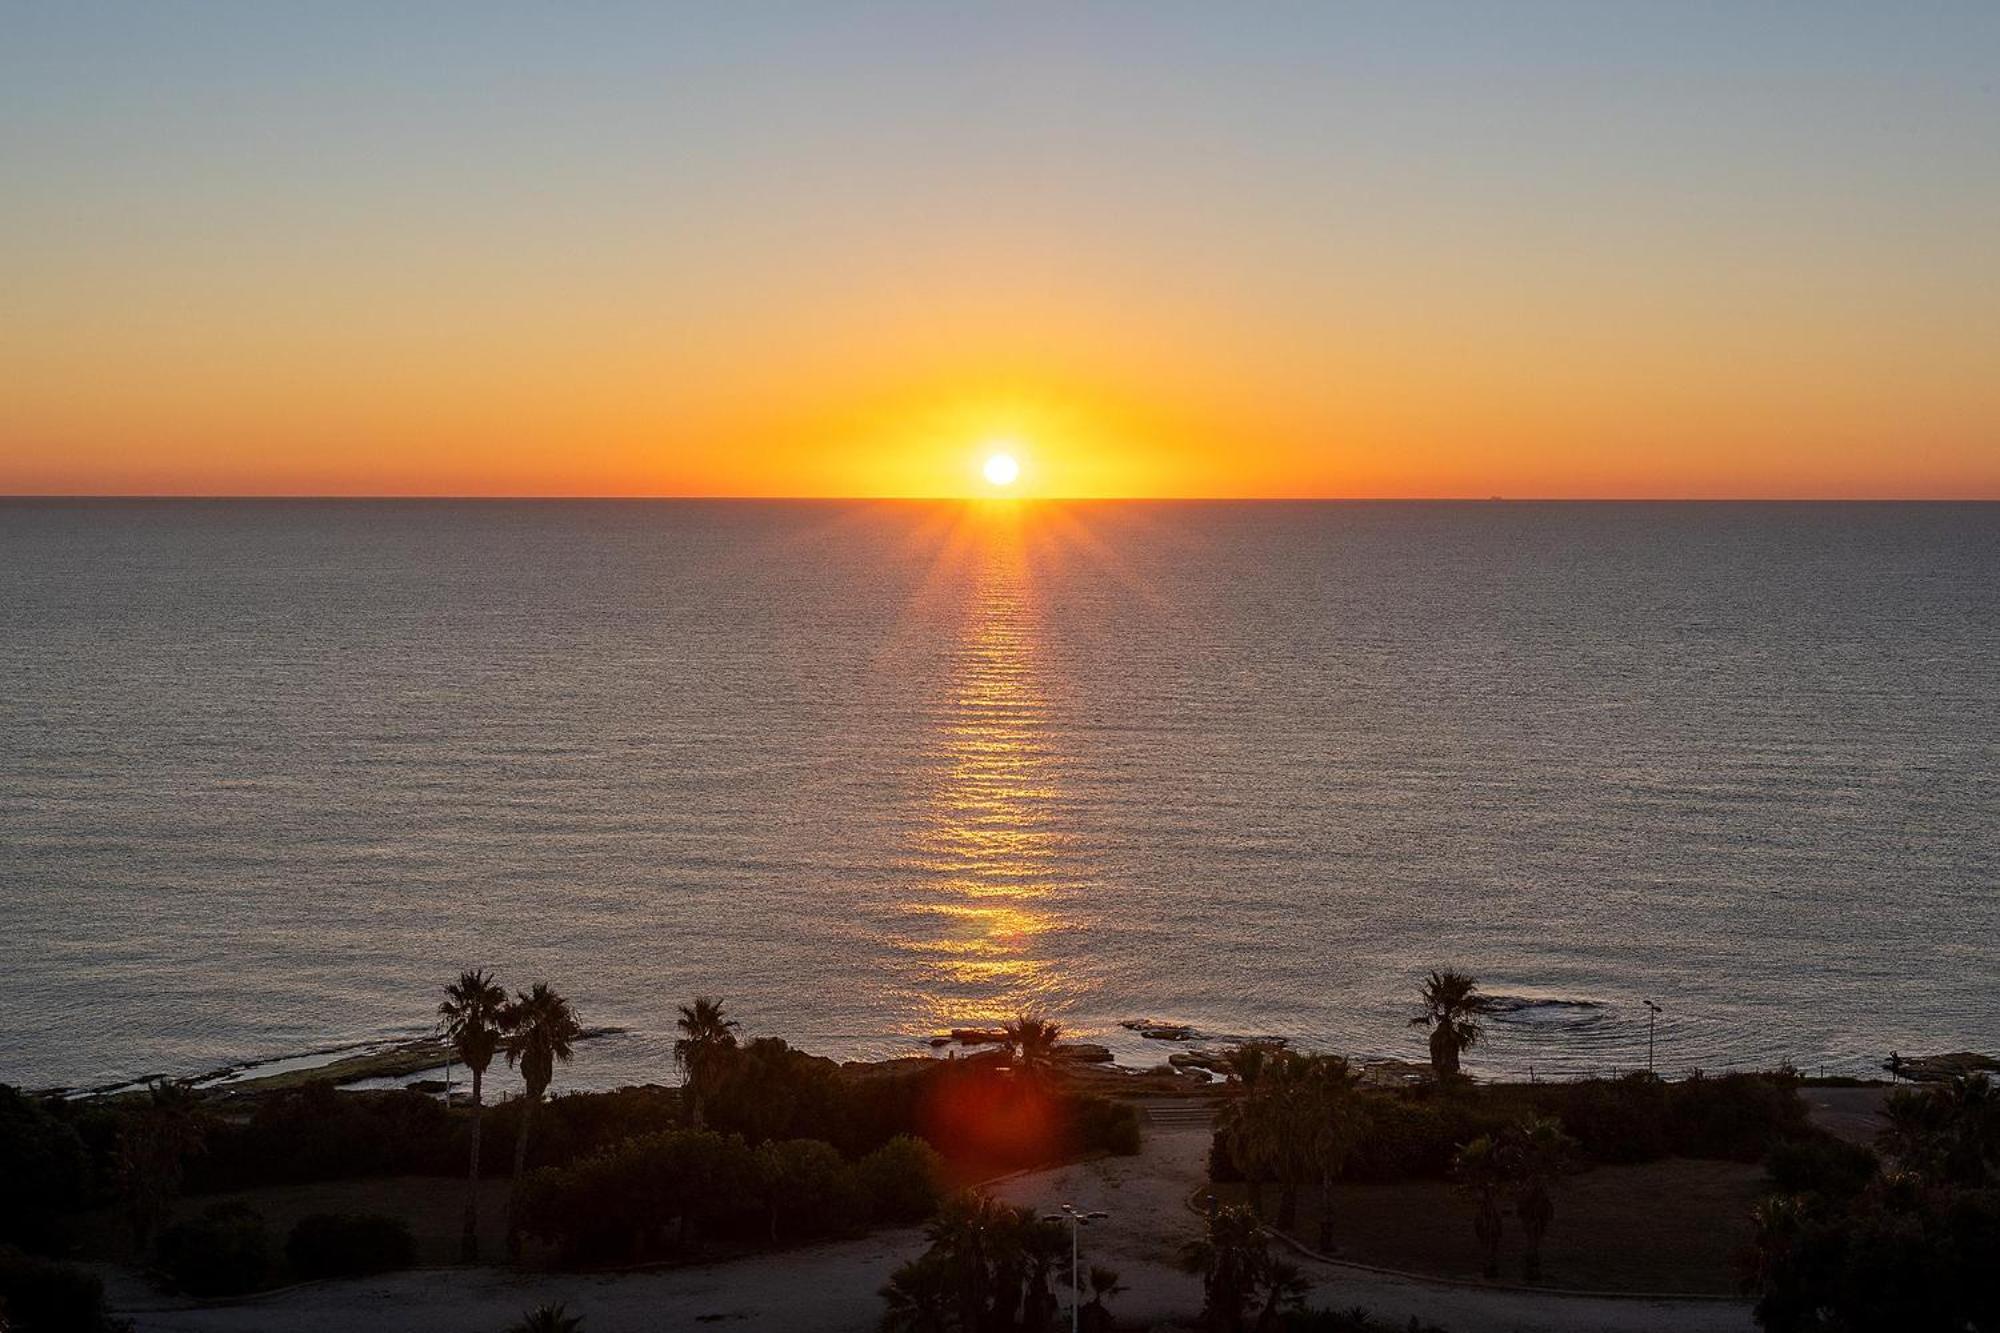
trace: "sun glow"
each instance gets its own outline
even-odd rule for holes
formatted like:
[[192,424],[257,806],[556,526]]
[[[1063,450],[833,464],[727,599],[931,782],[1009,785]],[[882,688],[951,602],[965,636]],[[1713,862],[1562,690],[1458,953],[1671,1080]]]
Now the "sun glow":
[[1003,450],[988,454],[982,466],[982,474],[989,484],[996,487],[1010,487],[1020,478],[1021,468],[1017,458],[1011,453]]

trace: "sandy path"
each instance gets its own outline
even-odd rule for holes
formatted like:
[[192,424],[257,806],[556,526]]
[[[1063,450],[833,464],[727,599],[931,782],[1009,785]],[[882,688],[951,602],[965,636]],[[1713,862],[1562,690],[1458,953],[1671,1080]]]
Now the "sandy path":
[[[511,1274],[494,1270],[429,1270],[311,1286],[236,1306],[130,1312],[140,1333],[325,1333],[360,1328],[372,1333],[499,1333],[531,1305],[558,1299],[585,1317],[588,1333],[636,1333],[709,1325],[725,1329],[862,1331],[875,1329],[881,1309],[877,1292],[893,1268],[923,1248],[919,1232],[899,1231],[709,1267],[610,1277]],[[1184,1202],[1204,1177],[1209,1131],[1206,1122],[1181,1108],[1170,1123],[1149,1123],[1145,1151],[1137,1158],[1113,1158],[1016,1177],[994,1189],[1008,1201],[1049,1212],[1065,1202],[1112,1215],[1083,1232],[1083,1262],[1113,1267],[1130,1288],[1112,1306],[1125,1328],[1189,1320],[1200,1304],[1199,1281],[1174,1267],[1174,1257],[1201,1224]],[[1311,1303],[1342,1308],[1361,1305],[1399,1325],[1415,1315],[1459,1333],[1734,1333],[1754,1327],[1746,1306],[1732,1302],[1560,1297],[1404,1279],[1347,1266],[1300,1259],[1315,1284]]]

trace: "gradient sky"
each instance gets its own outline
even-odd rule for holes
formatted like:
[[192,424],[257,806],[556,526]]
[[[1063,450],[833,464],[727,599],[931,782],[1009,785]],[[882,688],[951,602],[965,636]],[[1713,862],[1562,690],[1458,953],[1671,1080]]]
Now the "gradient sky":
[[1093,495],[2000,496],[2000,4],[1292,5],[192,5],[8,4],[0,15],[0,493],[957,494],[974,490],[987,439],[1017,440],[1029,493]]

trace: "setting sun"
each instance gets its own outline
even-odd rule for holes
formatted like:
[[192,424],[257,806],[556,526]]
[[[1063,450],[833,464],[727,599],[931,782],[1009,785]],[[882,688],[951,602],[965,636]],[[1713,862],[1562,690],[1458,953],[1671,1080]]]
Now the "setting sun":
[[1010,452],[995,452],[987,457],[982,468],[983,476],[989,484],[1000,487],[1010,486],[1018,480],[1021,470],[1019,462]]

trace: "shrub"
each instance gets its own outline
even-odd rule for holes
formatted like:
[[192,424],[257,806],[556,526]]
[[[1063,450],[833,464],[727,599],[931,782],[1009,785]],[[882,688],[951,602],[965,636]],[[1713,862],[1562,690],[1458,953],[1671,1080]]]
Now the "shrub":
[[56,1217],[84,1205],[90,1163],[79,1134],[44,1101],[0,1083],[0,1182],[0,1243],[39,1249],[51,1242]]
[[835,1233],[854,1225],[861,1214],[861,1192],[855,1169],[831,1145],[810,1138],[767,1141],[755,1151],[757,1187],[766,1207],[769,1238],[819,1236]]
[[1070,1119],[1078,1147],[1120,1155],[1135,1155],[1141,1151],[1141,1133],[1138,1111],[1130,1104],[1091,1094],[1077,1094],[1070,1098]]
[[415,1262],[416,1245],[407,1225],[399,1219],[380,1215],[315,1214],[302,1219],[293,1228],[284,1247],[287,1260],[294,1273],[303,1278],[355,1276],[407,1268]]
[[211,1205],[195,1218],[167,1227],[158,1238],[159,1262],[179,1290],[195,1296],[227,1296],[254,1290],[264,1284],[270,1272],[270,1249],[263,1217],[240,1202]]
[[922,1140],[906,1135],[894,1138],[862,1159],[857,1165],[857,1179],[870,1221],[907,1224],[925,1219],[935,1211],[942,1194],[943,1163],[934,1149]]
[[555,1243],[569,1262],[601,1263],[643,1258],[666,1247],[669,1227],[678,1223],[676,1243],[683,1246],[710,1228],[722,1234],[750,1234],[757,1220],[769,1218],[759,1205],[757,1162],[741,1137],[704,1130],[674,1130],[637,1138],[566,1167],[543,1167],[524,1180],[518,1206],[522,1227],[529,1234]]
[[190,1163],[190,1188],[198,1192],[216,1192],[282,1184],[397,1174],[455,1174],[465,1169],[465,1125],[436,1099],[410,1090],[373,1093],[340,1092],[327,1082],[317,1082],[262,1098],[248,1123],[217,1123],[208,1133],[205,1153]]
[[1823,1196],[1769,1201],[1761,1211],[1754,1287],[1759,1297],[1754,1311],[1760,1326],[1775,1333],[1818,1333],[1822,1330],[1895,1330],[1899,1333],[1945,1333],[1992,1328],[2000,1314],[1991,1275],[2000,1269],[2000,1191],[1963,1189],[1892,1176],[1880,1178],[1849,1200],[1833,1200]]
[[1510,1121],[1507,1108],[1484,1099],[1464,1097],[1414,1097],[1393,1093],[1363,1093],[1360,1098],[1365,1126],[1349,1157],[1344,1177],[1353,1181],[1382,1182],[1416,1178],[1441,1179],[1449,1174],[1458,1147],[1482,1136],[1498,1134]]
[[102,1283],[95,1275],[79,1267],[29,1255],[10,1247],[0,1247],[0,1326],[21,1333],[94,1333],[114,1327],[105,1306]]
[[1782,1140],[1772,1147],[1766,1161],[1767,1176],[1774,1189],[1787,1195],[1821,1194],[1832,1198],[1848,1198],[1861,1192],[1876,1175],[1880,1163],[1875,1153],[1866,1146],[1848,1143],[1823,1133]]
[[1782,1071],[1777,1073],[1736,1073],[1713,1078],[1697,1075],[1668,1085],[1670,1151],[1685,1156],[1751,1162],[1761,1159],[1778,1139],[1809,1134],[1809,1115],[1797,1092],[1797,1076]]

